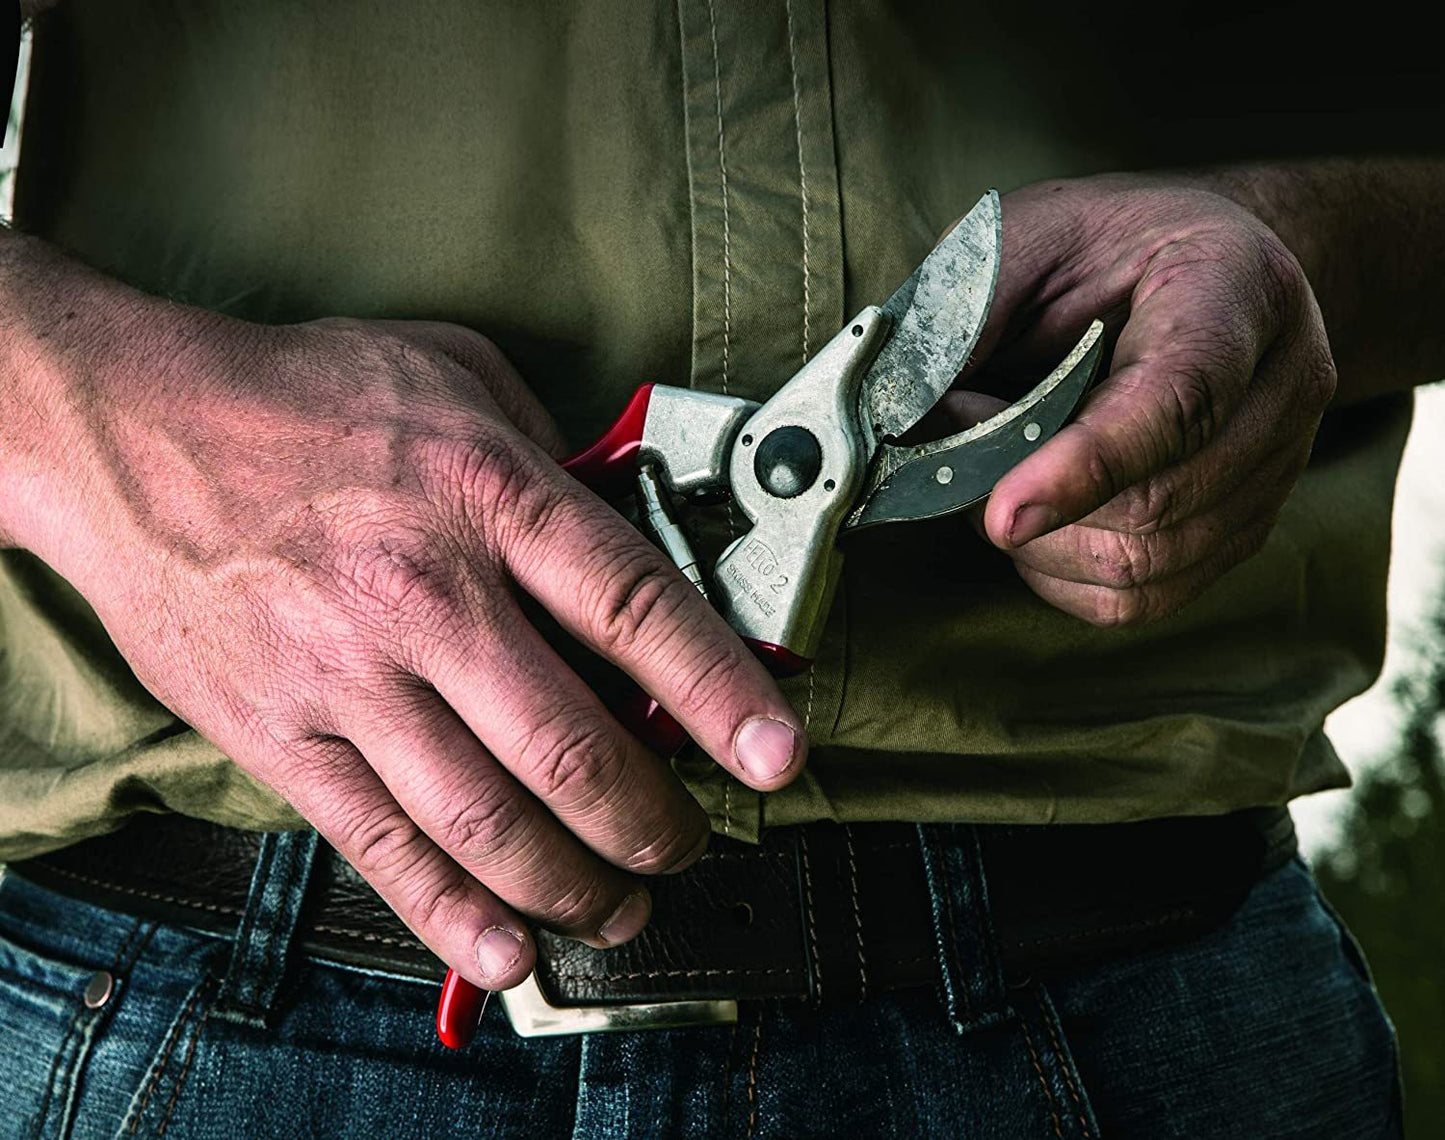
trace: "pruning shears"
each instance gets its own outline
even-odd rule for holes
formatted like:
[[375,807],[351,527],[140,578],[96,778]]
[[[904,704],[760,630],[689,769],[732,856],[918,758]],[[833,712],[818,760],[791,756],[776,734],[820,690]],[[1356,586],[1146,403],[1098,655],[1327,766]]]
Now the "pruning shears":
[[[1070,419],[1095,376],[1103,351],[1103,324],[1096,320],[1058,366],[1025,396],[986,420],[946,438],[910,446],[896,442],[928,413],[953,384],[975,348],[995,294],[1001,247],[1001,213],[997,192],[989,191],[882,306],[865,307],[765,403],[658,384],[639,387],[615,424],[595,444],[563,462],[563,467],[607,498],[635,490],[643,519],[661,548],[778,677],[805,671],[817,651],[845,556],[840,539],[868,527],[940,517],[966,509],[986,498],[1002,476],[1054,436]],[[673,504],[728,497],[751,524],[706,571],[698,561]],[[614,711],[625,728],[667,759],[687,740],[684,730],[657,702],[638,690]],[[449,971],[437,1011],[438,1034],[447,1046],[464,1047],[475,1031],[487,994]]]

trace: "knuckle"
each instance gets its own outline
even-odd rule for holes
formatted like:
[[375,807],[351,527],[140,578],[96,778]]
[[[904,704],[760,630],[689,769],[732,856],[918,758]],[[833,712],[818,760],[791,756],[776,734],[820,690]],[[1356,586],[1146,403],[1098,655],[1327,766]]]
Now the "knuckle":
[[546,924],[563,932],[592,934],[612,913],[621,900],[611,898],[611,893],[598,881],[575,881],[564,888],[551,894],[537,913]]
[[1293,312],[1310,291],[1306,275],[1299,260],[1280,237],[1271,229],[1261,226],[1253,231],[1252,254],[1260,274],[1260,286],[1266,302],[1277,312]]
[[745,658],[726,643],[705,647],[696,638],[684,638],[679,640],[678,658],[663,663],[673,681],[667,695],[683,711],[700,709],[717,700],[718,693],[733,693],[739,689],[745,667]]
[[476,912],[476,899],[466,878],[448,877],[415,894],[407,903],[408,911],[406,918],[409,926],[418,931],[440,931],[462,927],[470,920],[474,920]]
[[1111,520],[1121,532],[1127,535],[1145,535],[1155,533],[1170,522],[1176,513],[1176,489],[1164,480],[1156,478],[1143,481],[1125,489],[1110,505]]
[[474,329],[447,322],[408,322],[407,327],[412,336],[457,365],[474,374],[485,375],[496,369],[503,358],[500,350],[493,341]]
[[1093,593],[1083,616],[1086,621],[1097,627],[1107,629],[1122,628],[1141,624],[1145,618],[1145,605],[1142,591],[1137,588],[1118,589],[1102,588]]
[[1333,401],[1338,387],[1338,374],[1328,343],[1320,343],[1304,371],[1305,399],[1309,411],[1321,411]]
[[469,530],[479,529],[489,544],[506,544],[544,531],[561,501],[556,481],[549,478],[522,437],[501,425],[479,424],[460,437],[428,441],[424,463],[432,497],[456,512]]
[[1091,534],[1087,544],[1087,555],[1096,581],[1114,592],[1127,592],[1149,580],[1155,572],[1153,544],[1145,536],[1126,534],[1110,531],[1096,531]]
[[568,727],[539,746],[534,743],[529,767],[532,785],[541,798],[558,809],[573,812],[585,812],[608,795],[616,786],[621,769],[617,746],[602,725],[579,724]]
[[393,530],[374,537],[357,555],[350,578],[350,585],[358,601],[389,614],[408,613],[426,618],[453,608],[457,602],[457,582],[453,573],[427,546],[425,539],[416,535],[407,535]]
[[1215,385],[1207,365],[1186,367],[1176,370],[1168,383],[1160,387],[1161,410],[1167,434],[1164,444],[1166,456],[1175,457],[1196,452],[1216,434],[1220,421],[1220,411],[1215,394]]
[[622,865],[625,869],[637,874],[648,875],[668,874],[682,870],[693,863],[700,854],[706,842],[707,834],[705,827],[690,828],[685,826],[678,826],[663,837],[657,838],[625,859]]
[[656,637],[673,624],[696,593],[686,581],[649,548],[638,546],[629,554],[614,561],[607,572],[589,575],[585,580],[595,584],[584,588],[583,611],[597,644],[613,651],[625,654],[643,647],[645,641]]
[[384,805],[369,810],[342,829],[344,854],[360,874],[370,882],[401,882],[425,856],[426,841],[420,830],[397,806]]
[[495,780],[474,791],[441,817],[438,824],[438,833],[444,848],[465,864],[481,867],[499,861],[503,854],[525,845],[529,829],[525,801],[501,780]]
[[1129,484],[1124,457],[1117,453],[1104,436],[1081,418],[1075,425],[1088,433],[1089,441],[1087,448],[1084,475],[1093,489],[1092,499],[1096,502],[1107,502]]

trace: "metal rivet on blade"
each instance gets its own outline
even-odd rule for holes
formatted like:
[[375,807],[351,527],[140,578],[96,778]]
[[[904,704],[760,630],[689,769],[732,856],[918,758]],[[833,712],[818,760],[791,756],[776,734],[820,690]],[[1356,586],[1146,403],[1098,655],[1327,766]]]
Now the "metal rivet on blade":
[[936,473],[936,479],[939,484],[946,485],[951,482],[954,472],[950,466],[944,465],[939,468]]
[[1030,442],[1036,441],[1042,432],[1039,424],[1035,422],[1029,422],[1024,426],[1023,431],[1024,438]]
[[83,1000],[86,1007],[92,1009],[97,1009],[105,1005],[112,995],[114,987],[114,978],[108,971],[97,971],[89,980],[84,991]]

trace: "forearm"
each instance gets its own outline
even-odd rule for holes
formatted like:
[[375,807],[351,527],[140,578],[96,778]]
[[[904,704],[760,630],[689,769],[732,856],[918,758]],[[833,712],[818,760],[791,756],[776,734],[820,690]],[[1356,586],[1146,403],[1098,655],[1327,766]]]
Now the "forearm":
[[47,545],[36,533],[42,522],[39,502],[54,479],[58,456],[66,451],[67,407],[72,401],[66,369],[55,367],[56,357],[65,353],[67,341],[78,331],[79,310],[90,305],[89,291],[64,259],[42,242],[0,229],[0,544],[7,546]]
[[54,563],[76,535],[82,515],[93,516],[101,497],[115,492],[115,479],[105,473],[104,450],[118,397],[133,413],[145,414],[144,360],[166,353],[177,327],[162,314],[184,308],[143,295],[70,259],[45,242],[0,228],[0,545],[25,547]]
[[1445,278],[1445,159],[1336,159],[1259,165],[1215,172],[1205,176],[1216,188],[1255,213],[1278,234],[1302,264],[1320,304],[1339,376],[1336,404],[1348,404],[1445,377]]

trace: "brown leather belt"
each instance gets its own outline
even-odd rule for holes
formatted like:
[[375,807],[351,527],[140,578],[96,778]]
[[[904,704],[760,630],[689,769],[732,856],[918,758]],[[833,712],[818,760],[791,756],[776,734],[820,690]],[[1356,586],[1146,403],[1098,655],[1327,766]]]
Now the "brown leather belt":
[[[716,837],[700,862],[682,874],[652,879],[653,921],[633,943],[604,952],[543,932],[536,980],[554,1006],[601,1006],[699,999],[776,998],[848,1003],[880,991],[935,984],[939,976],[938,944],[917,829],[910,824],[817,824],[773,830],[759,846]],[[1041,978],[1110,956],[1194,937],[1229,917],[1258,878],[1285,863],[1296,851],[1292,823],[1285,809],[1260,809],[1223,816],[1116,825],[976,826],[996,945],[1006,979]],[[120,831],[11,866],[13,871],[48,889],[141,917],[230,935],[244,910],[260,835],[176,816],[141,816]],[[338,855],[321,844],[298,931],[302,949],[314,957],[438,981],[445,969]],[[954,842],[965,830],[932,826],[933,842]]]

